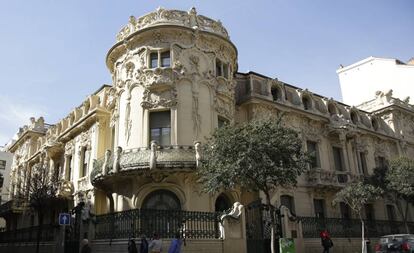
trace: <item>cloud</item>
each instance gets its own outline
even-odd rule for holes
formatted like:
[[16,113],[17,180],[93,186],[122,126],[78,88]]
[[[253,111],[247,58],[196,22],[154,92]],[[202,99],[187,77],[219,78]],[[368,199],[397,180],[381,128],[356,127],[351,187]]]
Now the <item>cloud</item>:
[[40,106],[32,104],[28,102],[17,101],[5,96],[0,95],[0,146],[6,144],[13,136],[18,130],[22,126],[29,123],[30,116],[31,117],[47,116],[45,109]]

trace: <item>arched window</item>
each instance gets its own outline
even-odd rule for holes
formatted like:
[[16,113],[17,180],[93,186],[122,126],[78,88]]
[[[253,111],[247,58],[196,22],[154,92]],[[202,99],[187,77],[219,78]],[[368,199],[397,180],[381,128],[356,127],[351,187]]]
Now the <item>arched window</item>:
[[312,108],[312,104],[310,98],[306,96],[304,96],[303,98],[302,96],[302,101],[304,109],[306,110],[310,110]]
[[167,190],[158,190],[151,192],[144,200],[142,206],[143,209],[148,209],[167,210],[181,210],[181,205],[180,201],[176,195],[172,192]]
[[217,212],[221,212],[227,210],[231,208],[231,202],[229,198],[224,194],[222,192],[217,198],[215,202],[215,211]]
[[355,124],[357,124],[359,120],[358,121],[358,116],[356,112],[355,111],[351,111],[350,115],[351,119],[351,121]]

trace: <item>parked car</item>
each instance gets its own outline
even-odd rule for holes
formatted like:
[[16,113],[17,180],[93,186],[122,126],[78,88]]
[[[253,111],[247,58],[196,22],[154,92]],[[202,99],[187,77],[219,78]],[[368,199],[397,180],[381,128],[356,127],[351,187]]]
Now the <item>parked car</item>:
[[379,243],[375,245],[375,253],[414,253],[414,235],[412,234],[393,234],[395,235],[390,235],[382,236],[380,239]]

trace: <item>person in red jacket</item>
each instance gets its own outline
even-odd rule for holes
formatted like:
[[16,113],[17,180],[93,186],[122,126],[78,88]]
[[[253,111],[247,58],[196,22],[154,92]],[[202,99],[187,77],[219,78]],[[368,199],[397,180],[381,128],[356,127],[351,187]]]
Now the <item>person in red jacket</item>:
[[333,248],[333,243],[330,237],[329,233],[326,229],[320,232],[321,243],[323,248],[323,253],[329,253],[329,250],[332,246]]

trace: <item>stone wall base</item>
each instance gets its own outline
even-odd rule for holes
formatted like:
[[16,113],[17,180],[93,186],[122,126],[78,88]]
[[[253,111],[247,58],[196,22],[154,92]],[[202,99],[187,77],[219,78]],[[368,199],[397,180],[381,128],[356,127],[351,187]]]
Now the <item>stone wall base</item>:
[[[361,239],[357,238],[331,238],[335,246],[330,251],[337,253],[361,253]],[[295,239],[296,245],[300,247],[298,244],[301,244],[300,240],[303,240],[304,249],[303,253],[318,253],[322,252],[321,240],[318,238],[307,238],[303,239]],[[371,244],[367,247],[371,247],[371,251],[367,252],[374,252],[373,250],[375,243],[377,243],[379,239],[375,238],[371,238]],[[300,251],[296,250],[298,253]]]
[[[1,243],[0,246],[0,252],[3,253],[35,253],[36,251],[36,243]],[[57,253],[57,246],[55,242],[41,242],[39,246],[39,252],[42,253]]]

